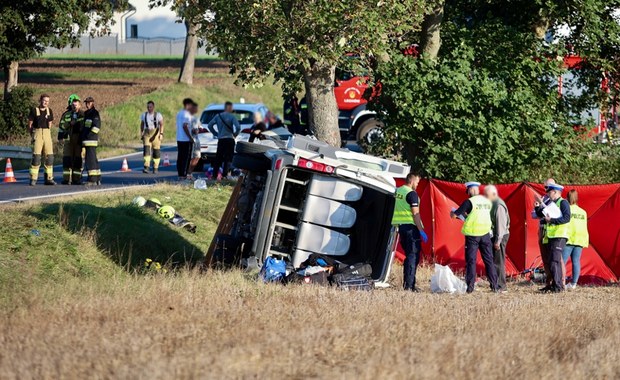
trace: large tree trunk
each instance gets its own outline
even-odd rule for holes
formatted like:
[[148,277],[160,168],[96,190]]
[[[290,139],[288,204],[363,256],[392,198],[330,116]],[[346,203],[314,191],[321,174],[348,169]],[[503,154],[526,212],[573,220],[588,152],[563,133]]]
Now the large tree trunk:
[[438,0],[438,2],[429,14],[426,15],[422,24],[421,37],[421,52],[427,59],[436,60],[441,46],[441,26],[444,14],[444,0]]
[[178,83],[193,84],[193,78],[195,62],[198,46],[198,39],[197,32],[199,28],[199,25],[193,23],[185,19],[185,23],[187,31],[181,71],[178,79]]
[[304,76],[307,102],[308,106],[308,121],[310,129],[314,134],[317,139],[325,142],[335,147],[340,147],[341,142],[338,121],[338,107],[334,93],[335,71],[335,66],[325,65],[320,65],[315,63],[312,67],[304,72]]
[[13,87],[17,86],[18,82],[18,69],[19,65],[17,61],[13,61],[9,64],[4,66],[4,99],[7,99],[10,92]]

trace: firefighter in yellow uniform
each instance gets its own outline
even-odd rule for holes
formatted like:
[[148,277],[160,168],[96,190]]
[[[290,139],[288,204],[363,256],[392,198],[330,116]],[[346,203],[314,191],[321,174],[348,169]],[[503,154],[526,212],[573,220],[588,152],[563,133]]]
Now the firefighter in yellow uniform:
[[141,115],[140,122],[141,138],[143,142],[143,154],[144,164],[143,173],[149,173],[151,158],[153,162],[153,173],[157,175],[161,157],[161,142],[163,138],[164,130],[164,124],[163,117],[160,113],[155,111],[155,105],[153,101],[148,101],[147,106],[147,112]]
[[[67,111],[63,113],[60,120],[58,137],[59,143],[64,141],[63,154],[63,179],[62,184],[72,184],[77,185],[81,184],[82,174],[82,145],[80,139],[81,134],[84,123],[84,113],[81,107],[81,103],[80,99],[75,93],[69,96]],[[67,138],[69,142],[64,142]]]
[[31,110],[28,120],[28,127],[33,143],[33,155],[30,170],[30,186],[36,185],[40,167],[42,162],[43,154],[45,155],[44,167],[45,175],[45,185],[55,185],[53,177],[53,166],[54,160],[52,139],[51,138],[51,130],[53,118],[52,110],[49,107],[49,96],[43,93],[40,97],[39,105]]
[[464,218],[464,223],[461,231],[465,237],[465,253],[467,293],[474,292],[476,276],[476,262],[478,250],[480,250],[481,256],[484,263],[487,276],[492,291],[498,292],[498,281],[497,272],[495,268],[491,236],[492,223],[491,216],[492,202],[480,194],[480,183],[476,182],[468,182],[465,184],[467,193],[470,198],[464,201],[457,210],[451,211],[451,218]]
[[85,161],[88,177],[86,185],[101,185],[101,172],[96,152],[97,149],[101,124],[99,112],[95,108],[94,99],[91,97],[87,97],[84,102],[86,107],[86,110],[84,114],[84,124],[81,141],[85,151]]

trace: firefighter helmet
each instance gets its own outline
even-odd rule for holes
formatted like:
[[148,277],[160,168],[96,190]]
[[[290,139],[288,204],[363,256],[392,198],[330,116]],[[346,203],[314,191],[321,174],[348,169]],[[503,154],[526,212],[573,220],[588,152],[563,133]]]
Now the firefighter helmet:
[[171,219],[174,217],[175,213],[175,211],[173,207],[169,206],[163,206],[158,209],[158,215],[165,219]]
[[145,198],[141,196],[137,196],[133,199],[132,204],[133,204],[139,207],[143,207],[146,203],[147,202]]
[[80,101],[80,99],[78,95],[76,94],[71,94],[68,98],[68,106],[71,106],[74,100]]

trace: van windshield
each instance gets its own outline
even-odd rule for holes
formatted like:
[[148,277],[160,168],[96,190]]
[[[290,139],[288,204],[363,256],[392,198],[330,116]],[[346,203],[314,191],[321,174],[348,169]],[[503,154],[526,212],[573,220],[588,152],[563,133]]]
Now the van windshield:
[[[232,114],[236,117],[240,124],[253,124],[253,113],[249,111],[242,111],[234,110]],[[223,110],[211,110],[203,112],[200,119],[202,124],[206,124],[210,122],[214,117],[223,112]]]

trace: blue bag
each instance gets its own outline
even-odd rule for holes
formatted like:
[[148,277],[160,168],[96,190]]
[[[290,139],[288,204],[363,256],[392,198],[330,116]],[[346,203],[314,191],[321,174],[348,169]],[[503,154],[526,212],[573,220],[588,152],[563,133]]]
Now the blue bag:
[[286,261],[272,257],[268,257],[265,261],[261,270],[260,275],[264,282],[282,282],[286,274]]

